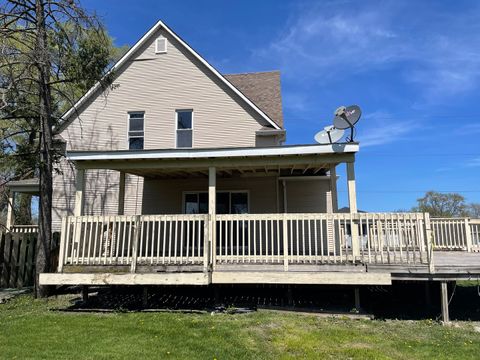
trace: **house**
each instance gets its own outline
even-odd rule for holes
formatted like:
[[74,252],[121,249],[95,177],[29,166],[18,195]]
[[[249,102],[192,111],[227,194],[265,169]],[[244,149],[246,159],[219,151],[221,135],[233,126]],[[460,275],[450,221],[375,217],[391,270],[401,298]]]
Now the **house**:
[[[283,121],[279,71],[270,72],[222,75],[160,21],[114,67],[115,76],[111,89],[94,88],[67,114],[58,134],[66,141],[68,155],[54,181],[54,229],[59,231],[62,217],[74,214],[75,200],[75,180],[79,176],[71,161],[80,164],[90,160],[85,172],[82,215],[137,214],[184,214],[208,212],[208,168],[216,162],[225,163],[229,166],[216,166],[217,191],[216,212],[220,214],[238,213],[333,212],[336,207],[335,182],[330,182],[330,168],[346,159],[352,162],[359,145],[349,144],[341,147],[341,151],[334,151],[331,146],[282,147],[286,137]],[[99,159],[127,161],[130,169],[119,166],[99,166]],[[161,161],[179,162],[168,169],[161,166]],[[145,161],[159,160],[156,166],[145,168]],[[203,161],[209,166],[190,165],[191,161]],[[139,168],[133,169],[133,158],[137,159]],[[325,153],[324,159],[315,155],[319,151]]]
[[[112,68],[113,82],[109,88],[94,85],[64,116],[64,121],[57,131],[66,143],[67,152],[54,178],[53,229],[60,233],[59,267],[56,273],[40,274],[41,284],[109,285],[114,284],[161,285],[256,284],[391,284],[393,280],[431,279],[432,274],[440,269],[450,276],[460,276],[453,263],[447,261],[437,268],[433,262],[432,221],[426,213],[365,213],[357,211],[354,163],[360,144],[351,142],[331,144],[283,145],[287,136],[282,113],[280,75],[279,71],[239,74],[221,74],[164,23],[159,21]],[[345,166],[348,195],[348,212],[338,212],[336,166]],[[457,244],[470,251],[480,245],[478,237],[472,238],[468,222],[464,222],[466,235]],[[480,273],[480,267],[474,261],[465,276]]]

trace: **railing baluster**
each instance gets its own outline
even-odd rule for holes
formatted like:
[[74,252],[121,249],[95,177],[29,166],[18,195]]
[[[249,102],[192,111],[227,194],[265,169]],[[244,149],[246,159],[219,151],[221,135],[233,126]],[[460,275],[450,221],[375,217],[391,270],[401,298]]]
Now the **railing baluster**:
[[[253,219],[253,234],[254,252],[254,263],[258,262],[257,261],[257,245],[256,228],[256,224],[257,220]],[[260,249],[262,248],[259,245]]]

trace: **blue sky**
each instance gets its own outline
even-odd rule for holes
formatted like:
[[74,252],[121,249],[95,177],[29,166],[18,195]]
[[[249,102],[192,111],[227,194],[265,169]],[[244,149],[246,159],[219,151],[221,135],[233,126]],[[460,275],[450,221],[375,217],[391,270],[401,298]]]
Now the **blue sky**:
[[[165,22],[222,73],[234,73],[277,69],[281,71],[284,114],[289,144],[312,143],[315,132],[332,123],[333,111],[340,105],[359,104],[364,114],[358,126],[357,136],[361,149],[357,156],[356,169],[359,208],[369,211],[389,211],[411,208],[426,190],[460,192],[470,202],[480,202],[480,21],[480,1],[260,1],[165,1],[89,0],[82,3],[101,17],[118,45],[133,45],[159,18]],[[343,166],[339,172],[340,207],[346,205],[346,190]]]

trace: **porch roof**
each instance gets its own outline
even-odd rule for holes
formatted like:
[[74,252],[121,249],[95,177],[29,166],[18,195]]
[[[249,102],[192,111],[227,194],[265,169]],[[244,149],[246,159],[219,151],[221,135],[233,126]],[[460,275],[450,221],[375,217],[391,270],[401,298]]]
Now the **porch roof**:
[[210,148],[142,150],[92,151],[71,151],[67,152],[67,158],[75,163],[78,169],[106,169],[117,170],[146,177],[156,177],[163,174],[176,175],[187,172],[190,176],[196,172],[202,175],[208,167],[214,167],[231,175],[233,171],[243,174],[246,171],[250,173],[268,173],[274,171],[278,173],[287,169],[292,176],[300,171],[304,175],[315,175],[322,169],[327,169],[331,166],[344,162],[353,162],[355,153],[360,149],[358,143],[339,143],[335,144],[279,146],[275,147]]
[[39,179],[37,178],[32,178],[30,179],[26,179],[14,181],[10,181],[7,185],[7,186],[12,192],[29,194],[32,195],[38,195],[39,193]]

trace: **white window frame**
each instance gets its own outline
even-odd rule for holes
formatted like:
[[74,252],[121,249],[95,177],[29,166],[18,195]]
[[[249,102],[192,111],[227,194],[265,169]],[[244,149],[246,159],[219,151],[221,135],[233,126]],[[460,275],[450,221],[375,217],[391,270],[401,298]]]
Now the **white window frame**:
[[[247,214],[250,214],[250,190],[218,190],[217,188],[216,193],[223,192],[223,193],[228,192],[229,194],[229,204],[230,208],[229,210],[229,214],[231,214],[230,209],[231,211],[231,194],[234,193],[246,193],[247,195]],[[185,205],[186,195],[189,194],[194,194],[207,193],[208,195],[208,191],[201,190],[203,191],[183,191],[182,194],[182,214],[185,214]]]
[[[130,115],[133,114],[142,114],[143,116],[143,141],[144,141],[142,150],[145,149],[145,126],[146,120],[145,111],[128,111],[127,114],[127,141],[126,139],[127,145],[127,149],[129,150],[133,150],[135,149],[130,149],[130,137],[131,139],[129,132],[130,134]],[[132,136],[138,138],[141,136]]]
[[[185,109],[176,109],[175,112],[175,148],[178,149],[185,149],[194,148],[194,112],[192,108],[187,108]],[[177,135],[178,131],[187,130],[189,129],[178,129],[178,113],[180,112],[191,112],[191,126],[192,142],[192,146],[190,147],[178,147],[178,137]]]
[[[163,54],[167,53],[167,51],[168,43],[167,38],[163,37],[164,36],[159,36],[155,41],[155,54]],[[165,46],[164,49],[165,50],[159,50],[159,41],[164,41]]]

